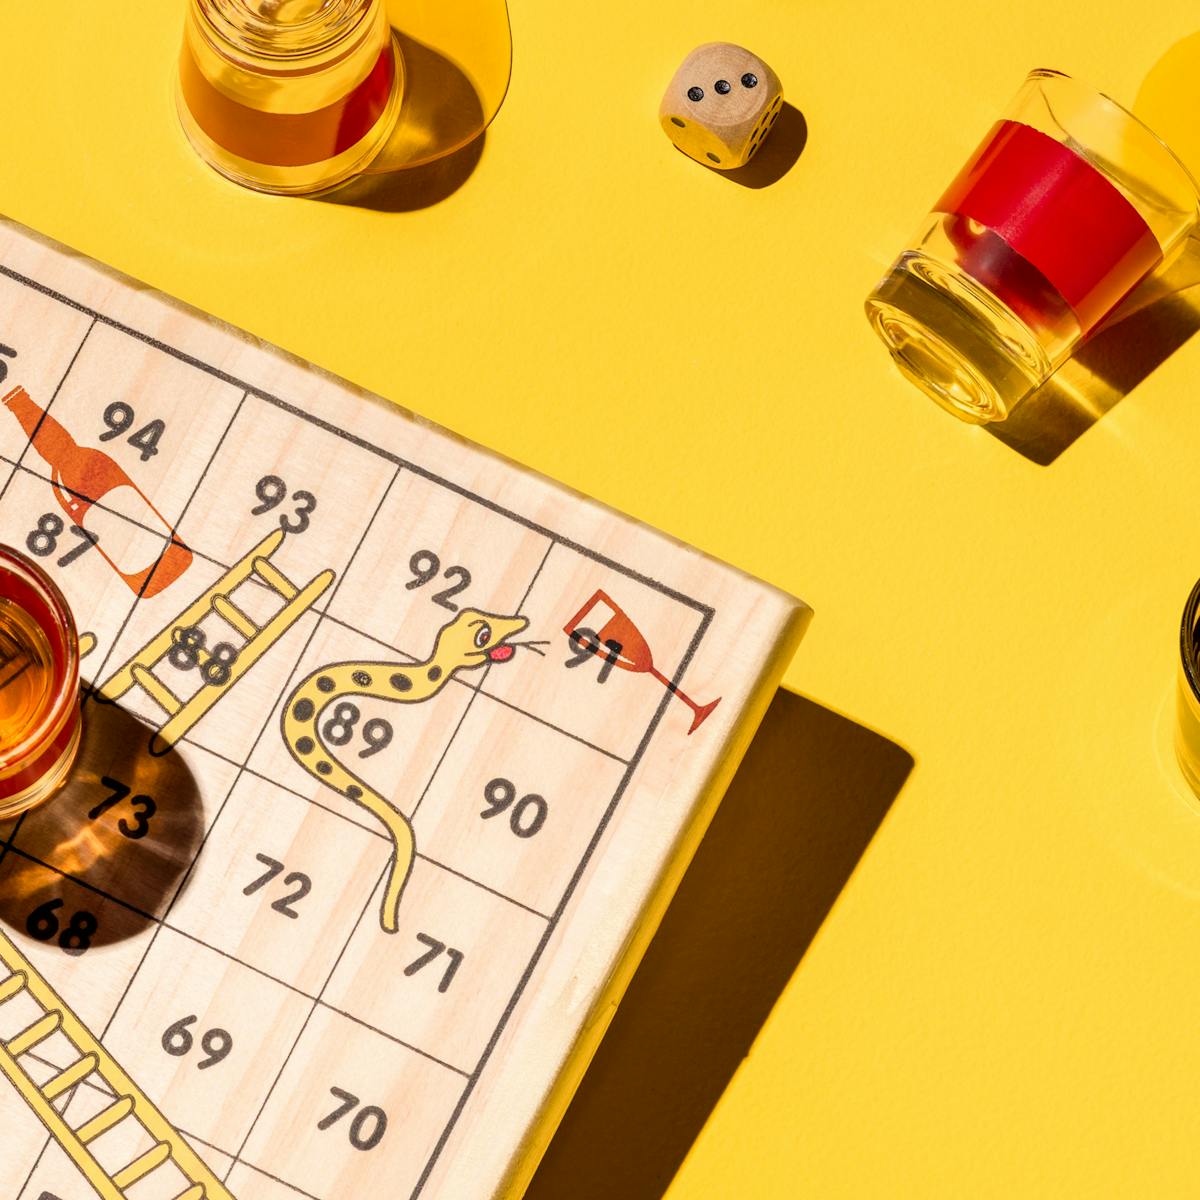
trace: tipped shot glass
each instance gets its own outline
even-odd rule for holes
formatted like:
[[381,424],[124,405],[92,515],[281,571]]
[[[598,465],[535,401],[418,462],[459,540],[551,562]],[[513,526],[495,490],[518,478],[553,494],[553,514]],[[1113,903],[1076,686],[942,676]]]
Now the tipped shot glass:
[[919,230],[865,302],[867,315],[903,374],[949,412],[972,424],[1000,421],[1048,378],[1143,279],[1171,263],[1197,225],[1200,203],[1196,182],[1175,154],[1139,120],[1107,96],[1058,71],[1033,70],[1008,109],[932,209]]
[[313,194],[329,190],[361,173],[382,149],[396,124],[404,89],[404,63],[392,33],[384,0],[188,0],[176,104],[184,131],[201,158],[232,181],[260,191],[286,195]]

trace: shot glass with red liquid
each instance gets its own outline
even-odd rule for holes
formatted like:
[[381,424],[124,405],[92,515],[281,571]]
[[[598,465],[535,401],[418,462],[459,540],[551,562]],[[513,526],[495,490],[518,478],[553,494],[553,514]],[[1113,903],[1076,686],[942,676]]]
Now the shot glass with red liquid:
[[391,30],[384,0],[188,0],[176,106],[185,132],[200,156],[225,176],[245,186],[278,194],[309,194],[331,189],[360,173],[376,157],[397,122],[403,92],[404,64]]
[[9,818],[48,799],[64,782],[74,762],[80,741],[79,646],[75,623],[65,598],[50,578],[24,555],[0,544],[0,818]]
[[1200,205],[1196,182],[1178,158],[1140,121],[1108,97],[1063,73],[1037,69],[932,210],[918,233],[868,298],[866,313],[903,373],[948,411],[973,424],[1002,420],[1031,392],[1040,386],[1141,281],[1170,262],[1196,227]]

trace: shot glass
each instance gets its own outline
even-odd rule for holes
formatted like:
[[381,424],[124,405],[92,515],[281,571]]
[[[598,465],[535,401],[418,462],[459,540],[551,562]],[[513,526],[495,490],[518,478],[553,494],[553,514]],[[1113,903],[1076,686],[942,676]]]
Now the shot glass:
[[1196,796],[1200,799],[1200,580],[1191,591],[1184,608],[1180,632],[1176,698],[1175,747],[1177,760],[1181,770]]
[[359,174],[377,156],[397,122],[404,88],[404,64],[391,30],[384,0],[188,0],[176,104],[185,133],[200,156],[218,171],[239,184],[265,192],[296,195],[324,192]]
[[1031,73],[1009,108],[932,209],[918,233],[866,300],[867,315],[904,375],[955,416],[976,424],[1002,420],[1031,392],[1040,386],[1143,279],[1171,261],[1196,226],[1200,204],[1196,183],[1184,165],[1144,124],[1108,97],[1062,73],[1041,68]]
[[64,782],[77,755],[81,731],[81,711],[79,689],[79,646],[75,623],[66,600],[51,579],[27,557],[8,547],[0,546],[0,819],[9,818],[48,799]]

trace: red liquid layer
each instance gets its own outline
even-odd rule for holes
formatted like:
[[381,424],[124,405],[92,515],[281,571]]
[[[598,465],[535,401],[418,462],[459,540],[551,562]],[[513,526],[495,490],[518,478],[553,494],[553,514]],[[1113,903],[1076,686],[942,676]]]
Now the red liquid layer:
[[213,86],[204,75],[185,41],[181,58],[180,75],[182,95],[197,125],[217,146],[249,162],[276,167],[310,166],[332,159],[354,147],[369,134],[386,111],[395,79],[395,58],[390,42],[384,49],[367,78],[343,98],[330,105],[308,113],[292,114],[265,112],[237,102]]
[[947,233],[963,253],[959,264],[1035,328],[1061,326],[1063,305],[1071,310],[1083,334],[1091,330],[1162,260],[1161,248],[1148,225],[1127,198],[1093,165],[1048,135],[1013,121],[999,122],[934,208],[948,216]]

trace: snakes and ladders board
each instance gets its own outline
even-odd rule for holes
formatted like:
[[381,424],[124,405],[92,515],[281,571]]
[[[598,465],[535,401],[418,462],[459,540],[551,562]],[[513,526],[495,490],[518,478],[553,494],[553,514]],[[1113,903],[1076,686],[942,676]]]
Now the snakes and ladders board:
[[0,1194],[7,1200],[222,1200],[351,1200],[365,1196],[475,1200],[521,1193],[804,629],[809,610],[795,599],[9,224],[0,227],[0,539],[37,559],[62,586],[84,635],[85,739],[73,780],[52,803],[0,827]]

